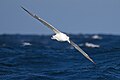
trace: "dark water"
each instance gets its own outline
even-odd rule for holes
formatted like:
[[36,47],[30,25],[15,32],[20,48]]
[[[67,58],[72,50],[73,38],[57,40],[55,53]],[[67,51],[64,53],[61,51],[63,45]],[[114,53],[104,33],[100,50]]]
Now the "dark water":
[[[110,35],[99,35],[103,38],[98,40],[90,38],[94,35],[83,35],[79,34],[81,35],[69,35],[74,42],[78,44],[83,44],[82,49],[88,53],[97,64],[95,65],[88,60],[84,57],[76,50],[69,44],[66,42],[58,42],[50,39],[51,36],[47,36],[29,35],[0,35],[0,80],[120,80],[120,36]],[[101,46],[98,48],[91,48],[84,45],[86,42],[96,44]]]

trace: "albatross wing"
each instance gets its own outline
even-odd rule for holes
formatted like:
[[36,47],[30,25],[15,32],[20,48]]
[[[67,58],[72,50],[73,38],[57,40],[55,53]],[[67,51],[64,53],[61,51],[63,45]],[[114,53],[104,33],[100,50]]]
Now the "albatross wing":
[[[23,7],[22,6],[20,7],[24,10],[30,15],[41,22],[42,23],[49,28],[55,33],[57,34],[58,33],[62,33],[50,24],[41,18],[34,14],[33,14]],[[88,59],[95,64],[95,63],[83,50],[76,44],[72,41],[70,39],[70,44],[73,46],[80,52]]]
[[33,14],[23,7],[22,6],[20,7],[33,17],[38,20],[42,23],[49,28],[55,33],[57,34],[58,33],[62,33],[50,24],[41,18],[34,14]]
[[87,54],[76,44],[71,40],[70,39],[70,44],[73,46],[80,52],[88,59],[95,64],[95,62],[87,55],[89,54]]

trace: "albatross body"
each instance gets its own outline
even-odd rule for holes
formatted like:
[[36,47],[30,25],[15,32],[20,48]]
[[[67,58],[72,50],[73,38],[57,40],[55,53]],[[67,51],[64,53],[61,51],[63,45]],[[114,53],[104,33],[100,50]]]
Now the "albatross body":
[[89,60],[95,64],[95,63],[83,50],[76,44],[71,40],[70,39],[67,35],[63,33],[50,24],[41,18],[34,14],[33,14],[23,7],[22,6],[20,7],[33,17],[38,20],[43,24],[52,30],[52,31],[56,34],[52,36],[51,39],[54,39],[58,41],[65,41],[69,43],[76,49],[80,52]]
[[70,43],[69,37],[65,34],[63,33],[58,33],[54,35],[50,38],[53,39],[54,39],[58,41],[68,41]]

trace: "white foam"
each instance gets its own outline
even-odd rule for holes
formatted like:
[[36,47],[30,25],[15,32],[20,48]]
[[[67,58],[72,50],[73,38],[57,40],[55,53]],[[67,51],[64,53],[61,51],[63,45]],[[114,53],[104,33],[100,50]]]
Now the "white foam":
[[98,45],[91,43],[86,42],[85,45],[87,47],[95,48],[99,48],[101,46],[99,45]]
[[31,46],[32,44],[28,42],[23,42],[23,44],[22,42],[23,46]]
[[93,35],[92,38],[95,39],[102,39],[102,37],[98,35]]
[[85,44],[80,43],[82,44],[79,44],[79,46],[83,46]]
[[5,45],[7,44],[2,44],[3,47],[7,46]]

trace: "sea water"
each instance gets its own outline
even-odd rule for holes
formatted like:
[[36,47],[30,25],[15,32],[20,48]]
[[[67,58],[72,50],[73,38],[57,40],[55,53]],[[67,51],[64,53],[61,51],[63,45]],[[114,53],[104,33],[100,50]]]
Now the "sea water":
[[[116,35],[104,35],[102,34],[98,35],[102,38],[93,38],[94,35],[82,34],[75,35],[69,34],[71,40],[72,40],[82,48],[96,63],[96,65],[91,62],[69,44],[70,43],[64,42],[58,42],[49,38],[52,36],[46,35],[12,35],[2,34],[4,35],[0,35],[0,80],[120,80],[120,36]],[[84,45],[87,43],[93,44],[95,45],[99,45],[99,47],[95,47]]]

